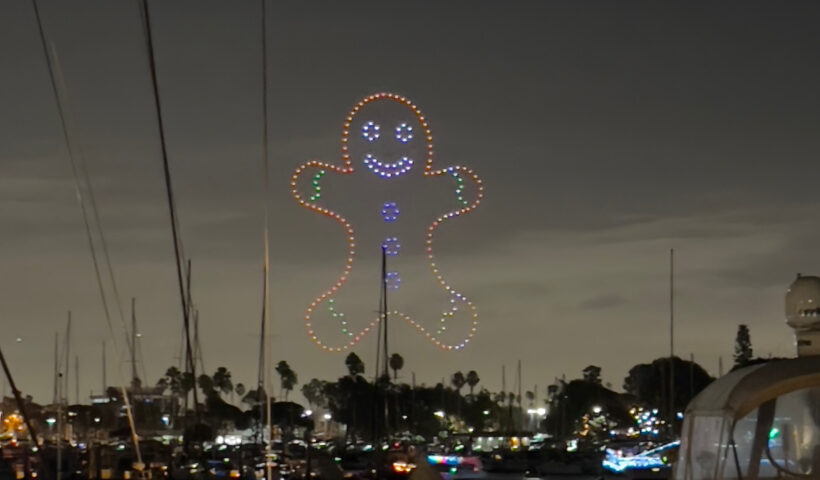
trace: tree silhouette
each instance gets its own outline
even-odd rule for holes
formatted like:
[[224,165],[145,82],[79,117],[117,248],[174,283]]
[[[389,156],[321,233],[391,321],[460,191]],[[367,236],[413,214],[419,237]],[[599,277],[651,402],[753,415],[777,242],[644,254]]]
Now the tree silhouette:
[[197,384],[202,391],[206,396],[214,391],[214,383],[212,378],[204,373],[199,376],[197,380]]
[[751,342],[748,326],[744,324],[740,324],[737,331],[734,350],[734,356],[735,368],[743,367],[749,364],[753,356],[753,352]]
[[[641,403],[650,407],[659,409],[662,417],[669,417],[670,363],[669,357],[663,357],[655,360],[650,364],[639,364],[630,369],[623,386],[624,390],[635,397]],[[688,403],[704,388],[713,380],[710,376],[700,365],[674,357],[673,364],[675,381],[674,404],[678,410],[683,410]]]
[[565,437],[580,427],[585,415],[589,415],[595,407],[600,407],[607,420],[612,427],[634,425],[634,421],[628,411],[628,407],[623,396],[602,386],[601,384],[580,379],[576,379],[559,385],[556,392],[553,396],[549,414],[546,419],[545,424],[548,432],[557,437]]
[[466,379],[464,375],[461,371],[457,371],[452,375],[451,379],[451,383],[458,393],[460,394],[460,391],[466,383]]
[[214,389],[221,392],[225,394],[231,393],[233,390],[233,385],[231,377],[231,373],[224,367],[219,367],[212,377],[213,385]]
[[475,370],[470,370],[466,376],[466,382],[469,387],[470,391],[470,396],[472,397],[474,393],[474,388],[478,384],[480,380],[479,376]]
[[287,400],[290,392],[298,382],[297,376],[286,361],[282,360],[277,365],[275,369],[279,375],[281,388],[285,393],[285,400]]
[[345,364],[348,370],[350,376],[362,375],[365,371],[365,366],[363,361],[352,351],[345,359]]
[[192,372],[183,372],[180,376],[180,388],[182,393],[182,397],[187,399],[189,393],[194,389],[196,385],[196,381]]
[[601,367],[590,365],[583,369],[582,373],[583,375],[583,379],[588,382],[601,384]]
[[317,406],[325,406],[324,397],[324,382],[315,378],[303,385],[301,389],[302,394],[308,402],[310,407]]
[[241,401],[248,405],[252,408],[258,408],[266,403],[267,399],[267,394],[263,388],[260,386],[256,389],[248,390],[244,396]]
[[397,353],[393,353],[390,357],[389,362],[389,367],[393,370],[394,376],[394,381],[398,380],[397,379],[397,374],[398,370],[402,369],[404,364],[404,360],[402,356]]

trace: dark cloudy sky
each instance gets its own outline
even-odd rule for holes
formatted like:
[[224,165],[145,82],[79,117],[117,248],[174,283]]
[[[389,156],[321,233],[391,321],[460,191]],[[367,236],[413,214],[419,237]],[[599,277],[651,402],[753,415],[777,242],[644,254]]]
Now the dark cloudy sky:
[[[563,373],[573,378],[588,364],[602,365],[604,379],[619,388],[629,367],[668,353],[668,251],[676,248],[677,350],[716,373],[719,355],[729,364],[736,325],[747,322],[757,354],[792,355],[792,338],[783,321],[783,294],[796,272],[820,273],[817,183],[820,148],[820,67],[818,61],[820,6],[811,2],[451,2],[269,2],[269,20],[274,358],[288,360],[303,380],[343,374],[343,356],[323,354],[310,343],[301,324],[304,307],[338,275],[345,242],[336,225],[297,207],[287,189],[291,171],[310,157],[336,163],[342,119],[353,103],[366,94],[387,89],[411,97],[431,120],[439,162],[473,166],[485,180],[486,200],[478,210],[441,231],[437,245],[442,269],[481,310],[479,334],[464,353],[441,353],[403,325],[392,327],[392,344],[421,382],[433,383],[456,370],[477,369],[486,387],[500,388],[501,366],[522,361],[525,389],[544,385]],[[185,250],[194,261],[193,297],[200,310],[206,367],[228,366],[237,381],[255,382],[260,308],[262,196],[261,162],[260,24],[258,1],[152,1],[152,13],[160,88]],[[23,390],[50,401],[53,335],[73,310],[83,395],[100,387],[99,344],[107,335],[74,186],[30,2],[0,2],[0,341]],[[136,2],[41,2],[44,26],[60,58],[73,117],[72,138],[86,154],[122,297],[136,296],[147,381],[153,383],[178,354],[181,320],[147,60]],[[370,337],[355,350],[371,365],[375,345]]]

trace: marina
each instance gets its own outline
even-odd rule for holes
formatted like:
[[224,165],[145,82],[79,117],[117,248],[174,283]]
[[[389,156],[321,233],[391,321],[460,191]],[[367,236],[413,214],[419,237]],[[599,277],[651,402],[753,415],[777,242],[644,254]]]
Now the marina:
[[0,365],[0,480],[753,480],[820,479],[820,288],[816,190],[819,112],[819,6],[807,3],[532,2],[286,3],[265,0],[98,1],[12,0],[0,6],[0,267]]

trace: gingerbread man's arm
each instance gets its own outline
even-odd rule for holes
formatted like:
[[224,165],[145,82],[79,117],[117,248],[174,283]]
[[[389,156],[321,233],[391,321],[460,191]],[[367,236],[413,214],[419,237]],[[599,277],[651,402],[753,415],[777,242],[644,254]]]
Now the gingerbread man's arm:
[[[355,239],[353,227],[347,219],[335,211],[322,206],[316,202],[321,196],[321,179],[326,173],[331,172],[345,175],[353,172],[352,167],[341,167],[315,160],[311,160],[300,166],[295,170],[291,178],[290,189],[294,199],[300,206],[333,219],[346,231],[348,246],[348,253],[343,272],[332,286],[313,300],[306,312],[305,321],[307,332],[313,342],[325,350],[341,351],[342,349],[329,347],[323,344],[314,331],[311,322],[311,313],[319,304],[337,292],[345,282],[352,268],[355,252]],[[302,192],[299,188],[302,176],[307,174],[312,176],[312,192]],[[356,335],[355,342],[359,341],[359,335]],[[364,334],[370,329],[366,327]]]

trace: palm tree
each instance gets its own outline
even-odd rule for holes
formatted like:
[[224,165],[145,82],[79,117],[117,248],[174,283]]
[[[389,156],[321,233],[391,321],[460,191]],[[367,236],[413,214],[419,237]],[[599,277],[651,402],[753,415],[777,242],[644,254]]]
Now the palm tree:
[[197,383],[202,392],[207,396],[214,391],[214,382],[212,378],[206,374],[202,373],[197,379]]
[[212,377],[213,383],[213,387],[217,390],[223,393],[227,394],[233,392],[233,385],[231,377],[231,373],[224,367],[219,367]]
[[365,366],[363,361],[352,351],[345,359],[345,364],[347,367],[350,376],[362,375],[365,371]]
[[277,365],[275,370],[280,376],[281,387],[285,392],[285,400],[287,400],[289,393],[298,382],[297,376],[286,361],[282,360]]
[[469,387],[470,391],[470,396],[472,397],[475,386],[479,383],[480,379],[476,371],[471,369],[466,376],[466,381]]
[[165,387],[170,388],[172,394],[178,395],[182,393],[181,384],[181,378],[182,374],[177,367],[172,366],[167,369],[164,377],[159,380],[158,385]]
[[394,382],[397,378],[397,371],[403,368],[404,360],[402,356],[397,353],[393,353],[390,357],[389,362],[389,367],[393,370],[394,374]]
[[466,384],[466,380],[464,374],[460,371],[458,371],[452,375],[451,379],[451,383],[455,388],[460,396],[460,389]]
[[455,388],[458,394],[456,399],[457,403],[457,413],[460,418],[461,416],[461,406],[462,400],[460,391],[466,383],[465,375],[460,371],[458,371],[452,375],[451,379],[451,383]]
[[[171,366],[166,370],[165,374],[166,375],[159,380],[157,385],[163,389],[163,393],[166,389],[170,389],[171,394],[179,399],[189,391],[184,388],[183,375],[177,367]],[[173,415],[178,414],[177,410],[172,412]],[[173,404],[177,406],[179,405],[178,401]]]

